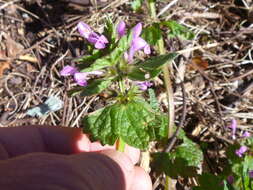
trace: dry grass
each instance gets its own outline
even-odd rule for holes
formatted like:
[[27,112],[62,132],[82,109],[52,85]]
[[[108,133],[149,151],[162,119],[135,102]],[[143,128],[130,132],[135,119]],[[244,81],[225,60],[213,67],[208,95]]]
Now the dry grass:
[[[12,126],[26,124],[41,124],[60,125],[74,127],[81,127],[80,118],[97,107],[104,105],[104,98],[99,96],[86,98],[74,97],[68,98],[66,91],[75,85],[70,79],[60,77],[59,71],[63,66],[71,63],[73,59],[84,54],[85,50],[82,44],[82,40],[77,33],[75,28],[78,21],[83,20],[99,30],[103,30],[103,24],[106,17],[110,17],[114,21],[121,19],[127,20],[128,24],[140,21],[147,25],[150,20],[145,7],[141,13],[134,13],[130,10],[129,1],[113,1],[101,9],[93,7],[62,3],[58,1],[29,0],[0,0],[0,49],[8,53],[6,57],[0,55],[0,64],[10,63],[10,68],[6,69],[0,80],[0,120],[1,126]],[[214,162],[218,163],[223,156],[223,149],[226,144],[231,143],[230,133],[226,127],[233,117],[238,121],[240,129],[253,132],[253,62],[252,58],[253,46],[253,29],[252,12],[253,2],[245,0],[225,0],[221,1],[209,0],[174,0],[170,1],[163,1],[157,5],[159,9],[159,19],[174,19],[191,29],[196,35],[193,41],[183,41],[179,39],[167,40],[166,44],[168,51],[176,51],[182,54],[173,64],[174,98],[176,107],[175,112],[177,125],[179,122],[183,107],[182,91],[179,84],[183,80],[186,93],[186,99],[187,113],[184,128],[196,142],[209,142],[214,146],[205,156],[210,163]],[[27,109],[41,103],[50,95],[56,95],[64,101],[64,108],[43,118],[29,118],[25,113]],[[190,69],[196,56],[208,62],[208,68],[195,67]],[[166,99],[163,92],[158,92],[157,96],[162,105],[167,105]],[[220,171],[219,165],[207,164],[209,170],[215,173]],[[160,178],[156,183],[157,189],[162,189]],[[16,42],[10,46],[8,40]],[[13,47],[12,53],[8,52]]]

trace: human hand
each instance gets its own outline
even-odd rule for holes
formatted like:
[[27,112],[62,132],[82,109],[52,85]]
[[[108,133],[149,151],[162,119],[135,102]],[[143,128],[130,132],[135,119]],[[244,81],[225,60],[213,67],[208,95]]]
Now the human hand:
[[[149,176],[142,168],[134,166],[139,158],[139,150],[129,147],[126,148],[126,153],[121,153],[114,150],[110,147],[103,147],[98,143],[91,143],[86,135],[82,134],[81,129],[73,128],[43,126],[22,126],[24,127],[0,128],[0,189],[9,190],[76,190],[113,190],[151,190],[151,181]],[[86,151],[82,153],[79,152]]]

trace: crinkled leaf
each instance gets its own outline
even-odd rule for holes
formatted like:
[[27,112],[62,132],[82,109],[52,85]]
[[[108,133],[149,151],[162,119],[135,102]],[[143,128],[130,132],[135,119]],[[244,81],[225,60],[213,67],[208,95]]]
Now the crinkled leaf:
[[176,147],[175,151],[171,153],[172,157],[177,158],[181,158],[186,160],[188,165],[197,167],[202,163],[203,159],[203,154],[202,152],[196,143],[195,143],[188,138],[186,136],[183,130],[181,128],[178,137],[179,139],[183,140],[183,143]]
[[152,121],[156,119],[154,112],[148,104],[142,100],[138,99],[135,99],[124,104],[118,102],[114,104],[87,116],[84,119],[84,131],[92,134],[95,140],[100,140],[104,144],[109,144],[111,145],[115,143],[116,139],[121,138],[128,144],[137,148],[146,149],[150,140],[157,136],[161,136],[162,132],[156,135],[153,128]]
[[162,38],[162,34],[160,29],[159,24],[156,23],[151,26],[144,29],[142,33],[142,37],[148,42],[148,44],[155,46],[153,45],[157,45],[158,40]]
[[89,96],[100,93],[101,92],[107,88],[112,82],[113,78],[108,78],[106,79],[97,79],[91,82],[89,82],[88,86],[82,88],[82,91],[80,95],[83,96]]
[[163,140],[167,139],[168,135],[168,128],[169,120],[167,115],[162,113],[158,113],[156,114],[155,115],[155,119],[149,122],[148,126],[153,130],[152,133],[153,134],[152,139],[155,140]]
[[158,172],[163,172],[168,176],[173,177],[171,178],[176,178],[180,176],[183,177],[190,177],[197,176],[197,170],[198,168],[192,166],[188,166],[187,162],[185,159],[181,158],[172,159],[172,158],[170,155],[170,153],[161,152],[159,153],[155,153],[152,155],[153,157],[152,167]]
[[[83,129],[85,133],[91,133],[92,135],[93,140],[100,140],[102,144],[106,144],[113,145],[117,139],[119,135],[118,134],[116,127],[117,126],[115,122],[117,122],[115,116],[117,112],[118,106],[116,103],[115,105],[109,106],[99,110],[91,114],[90,114],[83,119],[84,127]],[[118,110],[119,113],[122,110]]]
[[209,173],[205,173],[203,174],[198,177],[198,181],[200,185],[197,187],[193,187],[193,190],[224,190],[224,184],[222,183],[223,181],[223,179],[219,177]]
[[184,26],[176,22],[176,21],[171,20],[169,21],[164,21],[160,23],[163,27],[164,26],[168,27],[170,31],[169,30],[168,36],[172,38],[174,37],[178,37],[186,40],[192,40],[194,37],[194,33]]

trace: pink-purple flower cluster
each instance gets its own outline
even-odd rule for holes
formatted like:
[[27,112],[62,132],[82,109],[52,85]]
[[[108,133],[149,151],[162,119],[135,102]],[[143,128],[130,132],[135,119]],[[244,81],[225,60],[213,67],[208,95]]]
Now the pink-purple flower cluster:
[[148,89],[148,88],[152,86],[152,83],[148,81],[139,81],[135,83],[138,85],[138,86],[140,90],[144,91]]
[[[230,126],[227,126],[232,129],[232,137],[235,141],[236,137],[237,123],[238,122],[234,119],[233,118]],[[235,154],[240,157],[242,157],[245,153],[246,152],[248,151],[248,147],[246,146],[242,146],[234,152],[236,153]],[[247,138],[251,136],[251,134],[249,132],[245,131],[242,135],[241,137],[243,138]]]
[[246,146],[241,146],[240,148],[235,151],[236,155],[240,157],[242,157],[244,153],[248,151],[248,147]]
[[81,86],[87,86],[87,81],[90,77],[90,75],[102,75],[103,73],[102,71],[98,71],[84,72],[79,72],[77,68],[76,67],[68,66],[70,65],[66,66],[60,71],[60,75],[63,76],[74,76],[74,79],[77,84]]
[[90,26],[83,22],[79,22],[77,26],[77,28],[80,34],[92,44],[94,44],[95,48],[98,49],[103,49],[105,48],[107,43],[109,43],[107,39],[104,35],[100,35],[93,31],[90,27]]
[[[143,49],[145,54],[150,54],[151,52],[149,44],[142,38],[140,37],[142,30],[142,25],[143,24],[139,23],[137,25],[133,27],[132,32],[132,39],[129,51],[125,53],[125,57],[126,57],[129,63],[131,63],[133,62],[133,58],[135,53],[136,52]],[[118,24],[117,28],[117,32],[120,38],[126,34],[126,25],[124,21],[122,21]]]

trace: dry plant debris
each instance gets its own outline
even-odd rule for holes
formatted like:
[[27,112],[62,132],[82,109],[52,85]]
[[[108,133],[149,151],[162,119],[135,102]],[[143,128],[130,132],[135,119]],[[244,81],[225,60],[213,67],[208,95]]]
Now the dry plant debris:
[[[42,124],[61,125],[73,127],[81,127],[79,119],[84,115],[104,105],[105,103],[102,95],[94,97],[83,98],[77,97],[68,98],[66,91],[73,86],[73,81],[60,77],[59,70],[86,52],[81,39],[76,30],[76,25],[80,19],[97,28],[103,28],[104,19],[109,16],[112,20],[129,19],[129,23],[143,22],[147,26],[150,20],[144,5],[139,12],[134,13],[130,8],[129,1],[112,1],[101,8],[88,5],[76,5],[48,0],[12,0],[8,1],[0,0],[0,106],[0,120],[1,126],[12,126],[26,124]],[[176,125],[179,122],[183,107],[182,92],[179,83],[183,81],[185,85],[187,112],[184,128],[196,142],[209,142],[209,148],[205,155],[208,169],[216,173],[220,171],[219,163],[224,157],[224,147],[230,142],[230,134],[226,127],[234,117],[238,122],[239,129],[253,132],[253,17],[253,1],[241,0],[225,0],[221,1],[211,0],[172,0],[164,0],[157,4],[159,11],[159,18],[164,20],[173,19],[185,26],[195,33],[194,39],[190,41],[177,39],[166,39],[166,46],[169,51],[177,51],[183,53],[173,65],[174,73],[173,79],[174,85]],[[42,118],[30,118],[25,113],[30,108],[43,102],[50,96],[58,96],[64,103],[63,109]],[[164,92],[160,79],[156,80],[155,89],[163,110],[167,111],[166,98],[163,98]],[[191,179],[187,182],[181,181],[177,182],[186,189],[187,184],[193,183]],[[156,183],[156,190],[160,189],[162,182],[161,176]],[[156,151],[156,147],[151,147],[152,151]]]

